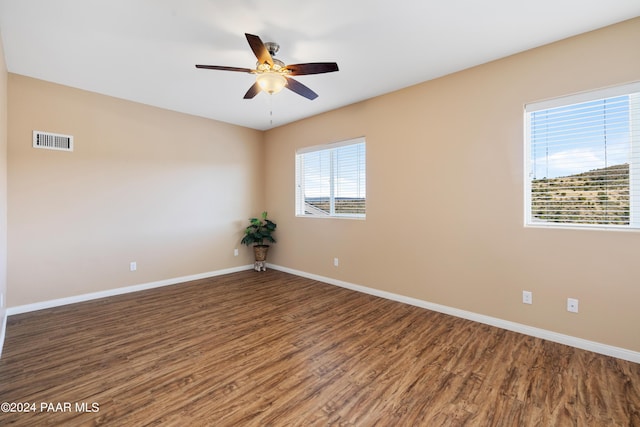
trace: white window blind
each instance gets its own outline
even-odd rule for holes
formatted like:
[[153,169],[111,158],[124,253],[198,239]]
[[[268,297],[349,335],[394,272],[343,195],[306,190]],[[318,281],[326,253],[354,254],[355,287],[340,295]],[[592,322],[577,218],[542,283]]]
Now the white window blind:
[[526,181],[526,225],[543,226],[614,228],[640,228],[640,83],[628,85],[566,97],[525,106],[526,126],[527,177]]
[[364,218],[366,213],[366,143],[363,137],[352,140],[302,149],[296,153],[296,215],[301,216],[323,217],[330,216]]

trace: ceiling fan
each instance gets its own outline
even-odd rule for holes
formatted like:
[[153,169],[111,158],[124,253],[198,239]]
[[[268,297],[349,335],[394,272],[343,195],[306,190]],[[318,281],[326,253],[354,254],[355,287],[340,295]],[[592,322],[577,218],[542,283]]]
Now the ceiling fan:
[[257,75],[256,81],[244,95],[244,99],[251,99],[262,91],[272,94],[277,93],[285,87],[290,90],[310,100],[319,97],[314,91],[290,76],[318,74],[338,71],[338,65],[334,62],[309,63],[286,65],[281,61],[274,58],[279,49],[279,44],[272,42],[263,43],[259,36],[245,33],[248,42],[257,59],[256,69],[209,65],[196,65],[197,68],[250,73]]

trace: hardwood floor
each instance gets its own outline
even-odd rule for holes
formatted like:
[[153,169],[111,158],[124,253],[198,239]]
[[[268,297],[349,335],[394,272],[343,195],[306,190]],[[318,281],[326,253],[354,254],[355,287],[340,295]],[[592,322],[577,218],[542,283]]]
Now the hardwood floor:
[[640,365],[608,357],[271,270],[260,273],[249,271],[141,292],[55,308],[10,317],[0,368],[0,401],[18,404],[35,403],[25,413],[0,413],[0,425],[97,425],[347,426],[640,426]]

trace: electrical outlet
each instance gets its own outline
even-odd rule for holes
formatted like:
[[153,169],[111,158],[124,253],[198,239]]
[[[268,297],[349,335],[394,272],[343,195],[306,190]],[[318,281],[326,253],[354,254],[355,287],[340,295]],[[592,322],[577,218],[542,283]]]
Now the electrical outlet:
[[339,265],[339,259],[336,257],[335,257],[333,262],[335,267],[338,267]]
[[525,304],[532,304],[532,292],[530,291],[523,291],[522,294],[522,302]]
[[239,252],[237,248],[235,249],[234,250],[234,256],[238,256],[239,254]]
[[135,262],[130,262],[130,271],[132,272],[137,270],[137,262],[133,261]]
[[579,303],[578,299],[568,298],[567,301],[567,311],[575,313],[578,313]]

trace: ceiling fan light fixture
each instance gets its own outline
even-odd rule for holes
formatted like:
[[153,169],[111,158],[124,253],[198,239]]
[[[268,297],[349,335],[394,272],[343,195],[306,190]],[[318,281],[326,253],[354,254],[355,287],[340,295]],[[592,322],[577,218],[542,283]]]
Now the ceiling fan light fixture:
[[283,89],[287,82],[285,77],[278,73],[272,72],[264,72],[257,76],[256,80],[261,89],[266,92],[270,94],[275,94],[279,92]]

